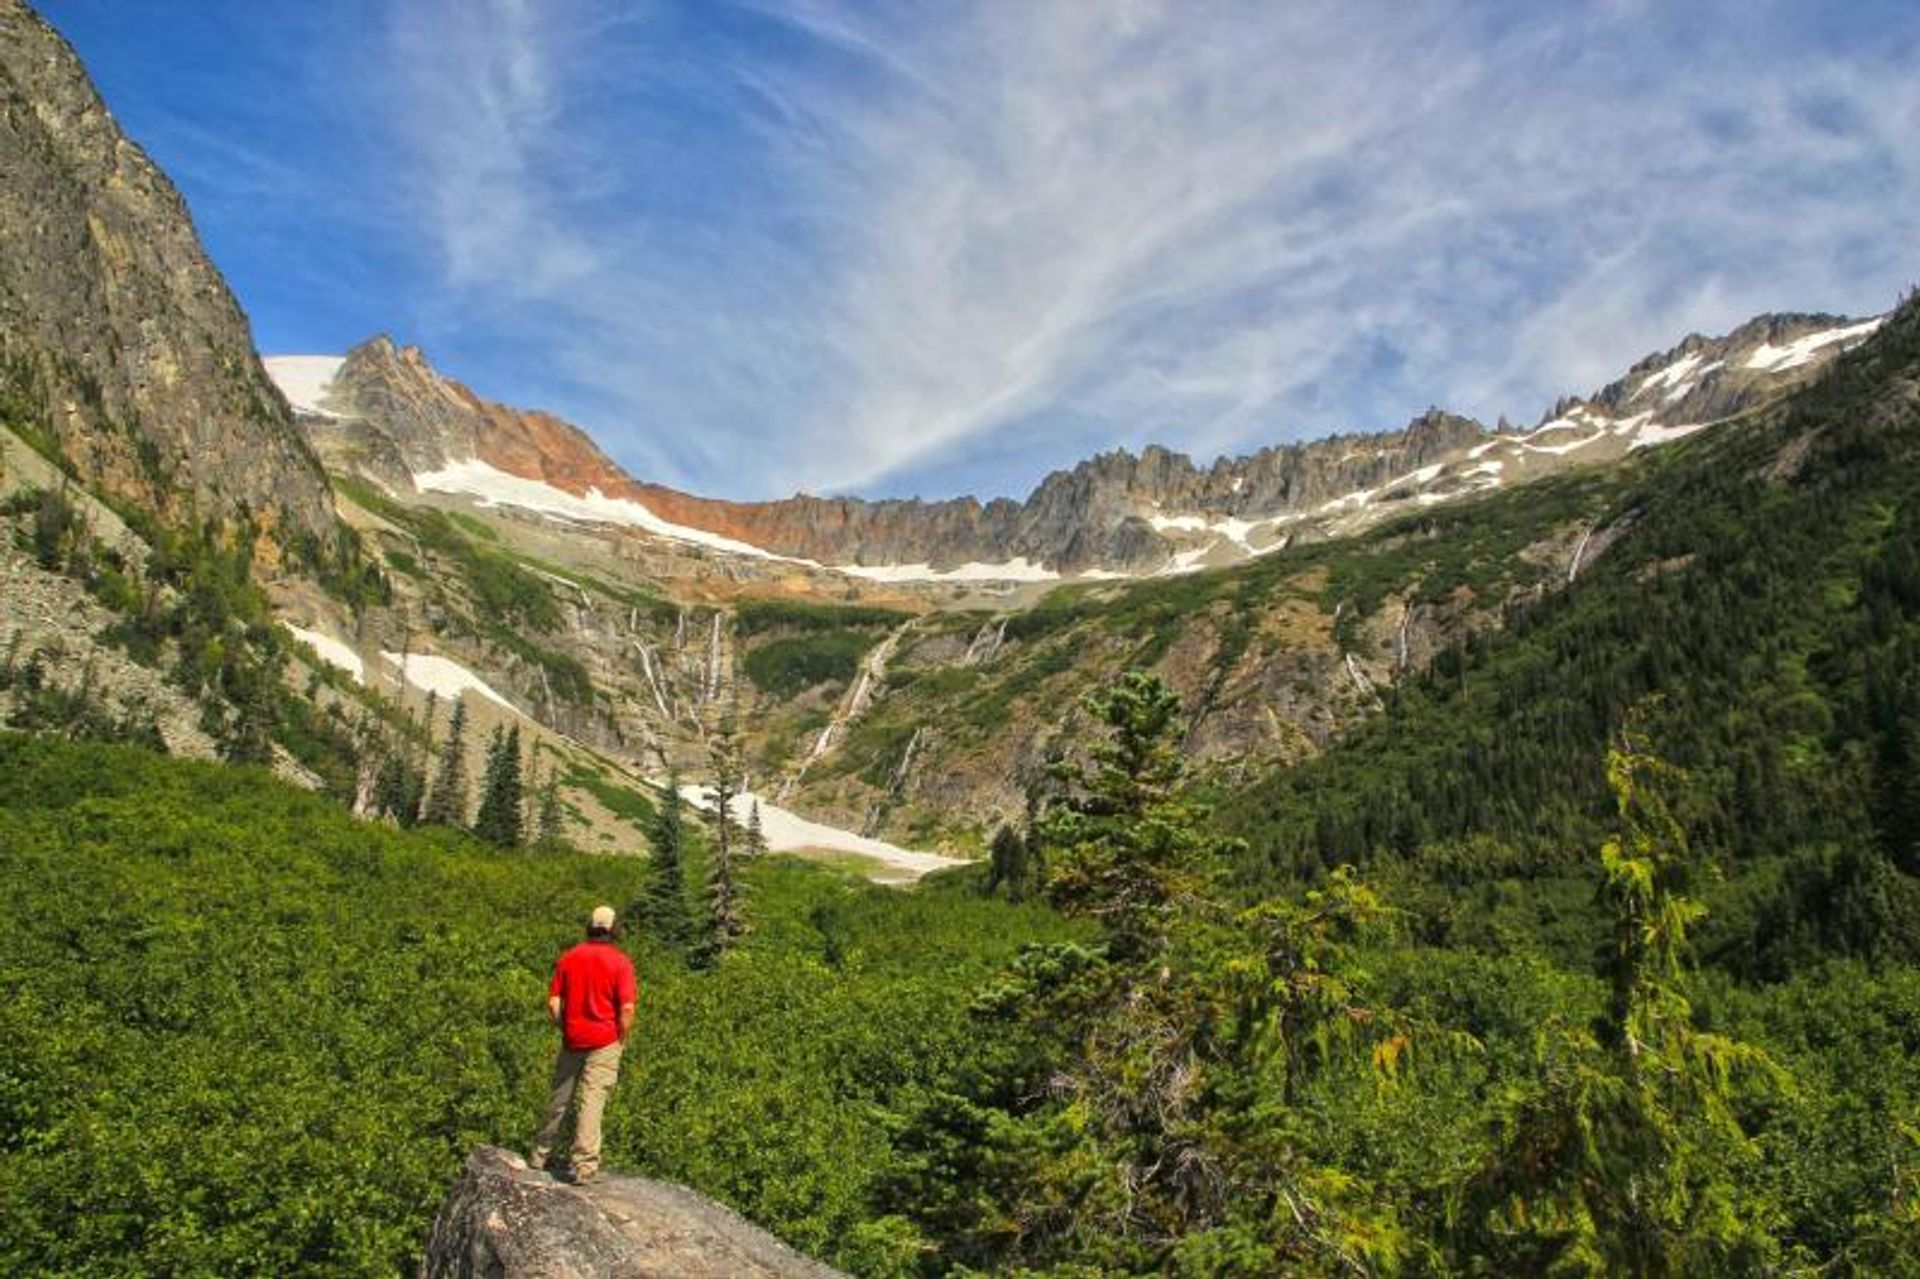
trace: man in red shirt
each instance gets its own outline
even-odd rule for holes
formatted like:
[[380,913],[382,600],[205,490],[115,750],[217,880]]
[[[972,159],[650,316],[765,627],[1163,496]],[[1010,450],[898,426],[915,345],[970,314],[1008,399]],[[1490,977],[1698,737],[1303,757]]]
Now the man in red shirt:
[[616,917],[612,907],[603,905],[592,911],[585,941],[567,950],[557,961],[549,990],[548,1012],[563,1034],[543,1122],[529,1159],[530,1167],[544,1169],[570,1106],[577,1096],[570,1173],[576,1183],[590,1182],[598,1173],[602,1110],[618,1076],[622,1051],[632,1027],[636,1008],[636,981],[632,962],[614,943]]

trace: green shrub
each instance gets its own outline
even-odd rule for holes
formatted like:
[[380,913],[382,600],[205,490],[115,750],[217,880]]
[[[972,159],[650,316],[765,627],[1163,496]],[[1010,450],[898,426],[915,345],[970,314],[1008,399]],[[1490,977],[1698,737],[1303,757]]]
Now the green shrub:
[[850,631],[829,631],[800,638],[778,639],[759,645],[748,652],[743,663],[746,674],[758,688],[777,696],[788,697],[820,684],[849,682],[857,673],[861,657],[872,644],[869,638]]

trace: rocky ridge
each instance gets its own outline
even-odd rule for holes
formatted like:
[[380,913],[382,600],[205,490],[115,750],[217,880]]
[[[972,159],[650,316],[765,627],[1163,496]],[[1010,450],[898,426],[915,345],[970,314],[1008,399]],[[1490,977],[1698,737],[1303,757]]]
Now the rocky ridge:
[[20,0],[0,0],[0,220],[7,246],[0,258],[0,417],[30,433],[104,491],[173,519],[189,515],[230,517],[245,508],[255,519],[320,534],[334,527],[326,480],[317,460],[255,354],[246,317],[201,247],[180,193],[115,123],[70,47]]
[[899,584],[938,580],[1023,581],[1183,572],[1245,560],[1297,542],[1353,533],[1401,510],[1483,492],[1674,439],[1775,398],[1866,337],[1877,322],[1798,314],[1762,316],[1719,338],[1692,335],[1591,396],[1564,398],[1531,430],[1490,430],[1474,420],[1432,408],[1398,431],[1341,435],[1200,464],[1162,447],[1105,453],[1047,476],[1024,501],[823,498],[803,494],[771,502],[735,502],[692,495],[630,477],[579,429],[553,416],[496,405],[436,371],[420,351],[379,337],[350,351],[328,378],[308,382],[295,394],[314,437],[334,465],[366,475],[400,494],[416,486],[536,509],[579,522],[627,523],[667,540],[706,544],[711,550]]

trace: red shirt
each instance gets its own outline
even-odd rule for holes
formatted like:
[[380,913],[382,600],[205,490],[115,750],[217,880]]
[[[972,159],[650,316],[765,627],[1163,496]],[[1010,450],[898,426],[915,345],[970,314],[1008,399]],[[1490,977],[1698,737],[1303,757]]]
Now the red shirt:
[[548,994],[561,999],[561,1022],[564,1048],[571,1051],[590,1051],[611,1045],[619,1039],[618,1014],[622,1006],[636,1003],[636,978],[631,960],[612,942],[589,940],[570,948],[557,961]]

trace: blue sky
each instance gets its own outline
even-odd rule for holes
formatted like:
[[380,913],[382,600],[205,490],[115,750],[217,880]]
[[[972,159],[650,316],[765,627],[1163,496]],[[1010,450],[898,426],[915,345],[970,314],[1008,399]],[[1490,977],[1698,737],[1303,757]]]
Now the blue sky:
[[42,12],[75,43],[120,121],[176,179],[268,354],[333,352],[388,331],[485,395],[574,419],[639,476],[723,496],[1024,494],[1046,471],[1111,446],[1164,442],[1201,459],[1351,429],[1392,429],[1429,405],[1531,421],[1559,394],[1595,389],[1641,355],[1770,309],[1879,313],[1920,280],[1920,8],[1910,0],[1495,3],[1040,0],[836,3],[831,0],[43,0]]

